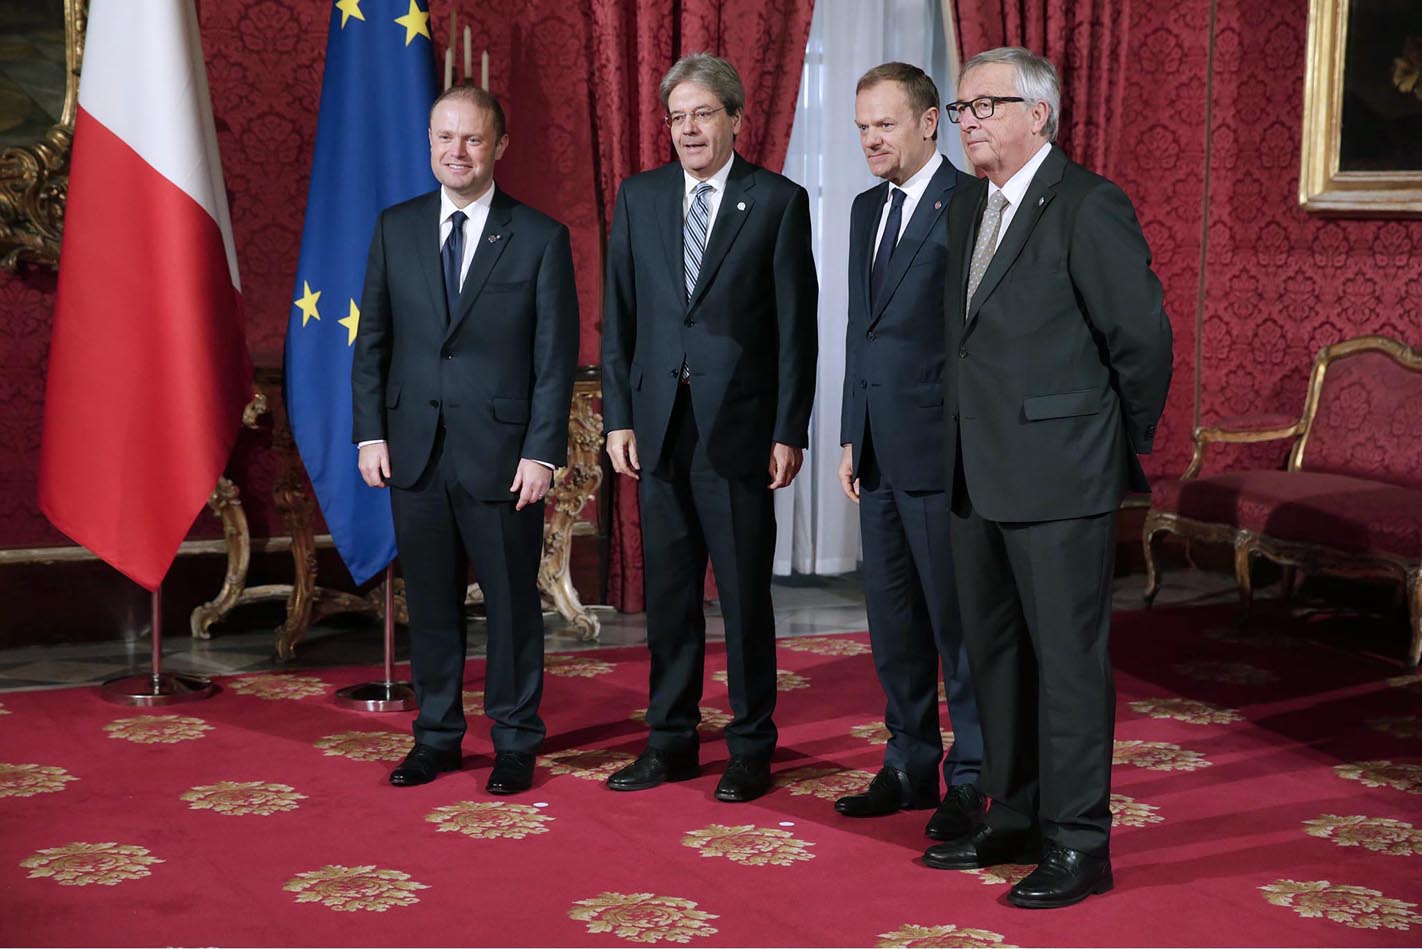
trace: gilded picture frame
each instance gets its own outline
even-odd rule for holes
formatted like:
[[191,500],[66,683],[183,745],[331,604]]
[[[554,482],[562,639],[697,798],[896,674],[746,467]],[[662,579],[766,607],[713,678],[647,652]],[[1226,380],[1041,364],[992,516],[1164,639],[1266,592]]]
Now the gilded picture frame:
[[[62,110],[56,122],[32,141],[11,142],[0,150],[0,267],[13,271],[27,265],[57,267],[68,180],[69,157],[77,108],[78,87],[87,12],[87,0],[63,0],[62,13],[64,42],[64,75],[52,77],[57,85],[62,81],[64,92]],[[59,30],[62,26],[56,22],[52,29]],[[56,73],[62,67],[55,63]]]
[[1413,0],[1310,0],[1303,112],[1299,202],[1307,212],[1356,217],[1422,217],[1422,7]]

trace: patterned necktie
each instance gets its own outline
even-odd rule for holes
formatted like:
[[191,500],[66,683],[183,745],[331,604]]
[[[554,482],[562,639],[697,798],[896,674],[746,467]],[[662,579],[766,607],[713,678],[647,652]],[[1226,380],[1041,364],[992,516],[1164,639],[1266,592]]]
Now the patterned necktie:
[[686,297],[689,303],[697,281],[709,231],[709,196],[714,190],[713,186],[704,182],[697,185],[693,193],[693,200],[684,225],[684,260]]
[[967,300],[967,307],[970,309],[976,291],[995,252],[1003,212],[1009,202],[1000,190],[991,195],[981,223],[970,266]]
[[464,225],[468,217],[462,210],[456,210],[450,215],[451,229],[442,249],[442,258],[448,306],[448,318],[452,320],[456,310],[460,292],[460,277],[464,246]]
[[903,205],[906,198],[906,192],[896,187],[891,187],[892,201],[871,271],[870,292],[871,309],[877,309],[880,294],[901,229]]

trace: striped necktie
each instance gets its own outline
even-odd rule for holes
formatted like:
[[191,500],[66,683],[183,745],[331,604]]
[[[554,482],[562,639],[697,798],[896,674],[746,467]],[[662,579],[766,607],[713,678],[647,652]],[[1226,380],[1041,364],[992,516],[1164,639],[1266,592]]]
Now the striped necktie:
[[684,225],[684,259],[686,300],[690,301],[697,281],[709,231],[710,216],[709,195],[715,190],[712,185],[704,182],[697,185],[693,192],[693,200]]

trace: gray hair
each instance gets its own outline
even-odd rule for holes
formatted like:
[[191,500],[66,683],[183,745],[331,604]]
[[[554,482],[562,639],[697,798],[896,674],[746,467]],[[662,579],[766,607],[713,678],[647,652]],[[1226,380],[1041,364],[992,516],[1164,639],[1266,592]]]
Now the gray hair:
[[736,68],[728,60],[704,52],[688,54],[678,60],[668,71],[660,82],[659,93],[664,108],[668,108],[669,98],[675,88],[686,81],[706,86],[719,100],[730,117],[744,112],[745,103],[745,89]]
[[960,71],[960,79],[976,67],[991,64],[1008,64],[1014,68],[1017,93],[1026,101],[1022,104],[1029,109],[1038,101],[1048,107],[1048,116],[1042,132],[1049,141],[1054,141],[1057,133],[1060,107],[1060,82],[1057,70],[1051,61],[1021,47],[1001,47],[979,53],[967,61]]

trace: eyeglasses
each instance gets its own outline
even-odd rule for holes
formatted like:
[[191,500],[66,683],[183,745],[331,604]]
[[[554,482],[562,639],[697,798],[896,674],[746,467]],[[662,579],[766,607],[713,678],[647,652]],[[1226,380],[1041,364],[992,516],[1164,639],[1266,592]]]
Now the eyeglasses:
[[985,120],[993,116],[996,104],[1007,102],[1025,102],[1025,98],[1013,96],[982,96],[970,101],[960,101],[947,103],[944,108],[945,114],[950,122],[957,124],[961,121],[961,114],[970,109],[975,117],[979,120]]
[[688,119],[692,119],[699,125],[708,121],[711,117],[720,112],[725,111],[725,106],[713,109],[701,108],[691,112],[677,112],[664,115],[664,123],[670,128],[676,129],[685,125]]

